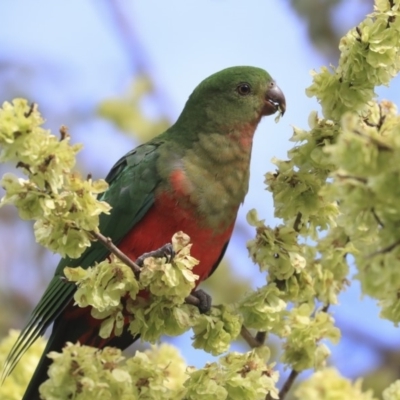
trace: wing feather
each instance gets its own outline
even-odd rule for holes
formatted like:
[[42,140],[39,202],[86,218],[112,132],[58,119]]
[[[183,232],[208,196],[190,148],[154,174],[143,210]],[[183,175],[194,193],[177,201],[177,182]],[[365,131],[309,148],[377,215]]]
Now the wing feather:
[[[115,244],[119,243],[132,228],[146,213],[154,203],[154,191],[159,183],[159,179],[156,168],[156,161],[158,154],[157,149],[163,142],[159,140],[138,147],[125,155],[113,166],[106,179],[110,186],[100,199],[108,202],[112,207],[109,215],[101,214],[99,229],[102,234],[112,239]],[[38,304],[33,311],[27,325],[21,332],[16,342],[13,346],[6,360],[1,377],[1,382],[10,374],[22,356],[38,337],[43,335],[48,327],[72,300],[76,286],[63,280],[63,271],[66,266],[87,268],[97,261],[101,261],[110,253],[100,242],[94,242],[78,259],[72,259],[68,257],[61,259],[53,278]]]

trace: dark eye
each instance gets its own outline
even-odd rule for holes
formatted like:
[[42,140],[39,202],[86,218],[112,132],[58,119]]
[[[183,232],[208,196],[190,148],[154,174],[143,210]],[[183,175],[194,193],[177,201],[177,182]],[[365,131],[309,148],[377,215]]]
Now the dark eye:
[[249,84],[245,83],[242,83],[237,86],[237,91],[241,96],[245,96],[251,93],[251,88]]

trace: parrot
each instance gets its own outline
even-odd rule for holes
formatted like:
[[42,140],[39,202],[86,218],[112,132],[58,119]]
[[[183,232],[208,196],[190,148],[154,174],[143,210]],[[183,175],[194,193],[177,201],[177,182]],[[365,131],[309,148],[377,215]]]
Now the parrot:
[[[239,207],[243,203],[249,187],[250,160],[254,133],[262,117],[272,115],[278,112],[283,115],[286,109],[286,100],[282,91],[266,70],[250,66],[237,66],[224,69],[208,77],[197,86],[189,97],[182,112],[174,124],[163,133],[130,151],[113,166],[106,178],[108,189],[99,197],[112,206],[110,214],[100,214],[99,231],[132,260],[163,247],[177,231],[183,231],[192,239],[191,255],[200,261],[192,270],[198,277],[196,286],[212,275],[223,257],[231,237]],[[98,333],[102,321],[92,318],[90,307],[82,308],[75,305],[73,298],[76,286],[66,281],[63,271],[66,266],[87,268],[109,257],[109,250],[98,241],[93,241],[80,257],[74,259],[67,257],[61,259],[53,277],[25,327],[10,352],[3,369],[3,378],[9,374],[24,353],[32,344],[53,323],[52,331],[42,356],[26,390],[23,400],[40,400],[39,387],[48,378],[47,371],[51,361],[46,355],[52,351],[61,351],[66,342],[75,342],[100,348],[111,346],[124,350],[137,339],[125,328],[121,335],[102,339]]]

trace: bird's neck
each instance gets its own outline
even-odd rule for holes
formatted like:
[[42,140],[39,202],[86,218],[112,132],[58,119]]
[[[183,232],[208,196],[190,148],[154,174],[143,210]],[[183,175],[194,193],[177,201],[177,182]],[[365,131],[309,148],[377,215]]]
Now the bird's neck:
[[216,230],[224,229],[235,220],[238,208],[243,201],[248,190],[249,180],[249,170],[253,136],[257,125],[257,123],[244,125],[238,129],[230,129],[226,134],[198,134],[198,140],[194,142],[190,148],[186,149],[182,157],[170,162],[171,169],[168,173],[168,180],[172,192],[177,194],[177,198],[183,207],[193,209],[199,218],[203,220],[205,225]]

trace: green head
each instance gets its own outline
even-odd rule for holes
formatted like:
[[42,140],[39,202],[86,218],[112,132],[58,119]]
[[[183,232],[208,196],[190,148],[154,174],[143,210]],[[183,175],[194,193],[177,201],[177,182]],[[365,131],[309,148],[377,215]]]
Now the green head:
[[270,75],[265,71],[256,67],[241,66],[225,69],[212,75],[200,83],[190,96],[178,120],[164,135],[168,143],[159,151],[158,166],[159,173],[166,183],[164,188],[171,193],[179,193],[178,200],[182,198],[182,207],[187,207],[194,211],[203,225],[215,232],[231,228],[235,219],[239,205],[243,202],[248,189],[250,160],[253,136],[261,117],[280,111],[283,115],[285,108],[285,97]]
[[177,122],[181,126],[189,126],[193,129],[203,131],[224,133],[232,129],[251,124],[257,125],[262,116],[274,114],[278,110],[283,114],[286,108],[285,98],[282,92],[268,73],[263,69],[247,66],[239,66],[225,69],[208,77],[197,86],[189,98],[182,113]]

